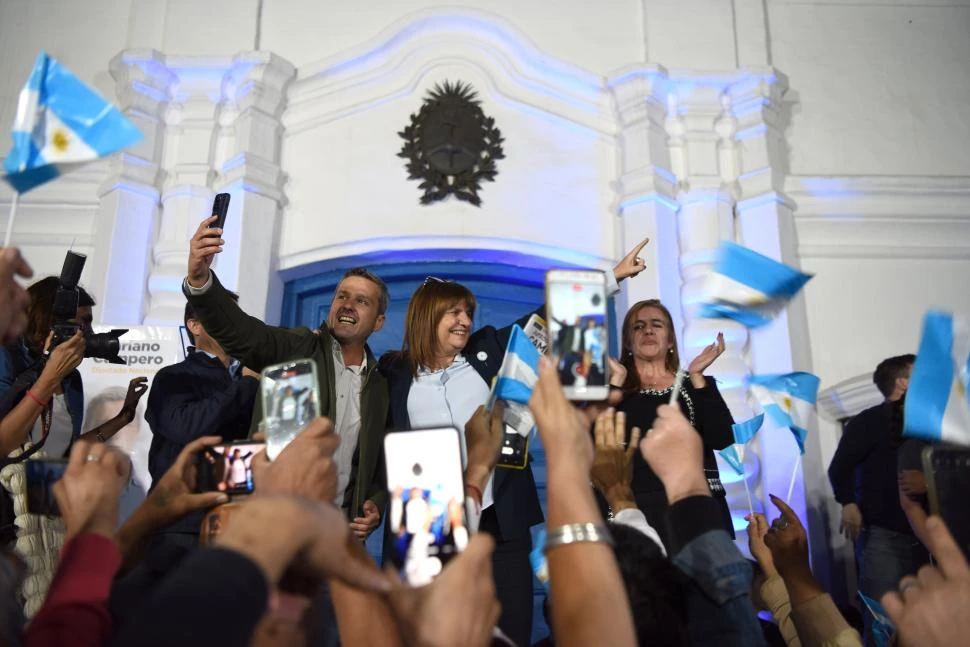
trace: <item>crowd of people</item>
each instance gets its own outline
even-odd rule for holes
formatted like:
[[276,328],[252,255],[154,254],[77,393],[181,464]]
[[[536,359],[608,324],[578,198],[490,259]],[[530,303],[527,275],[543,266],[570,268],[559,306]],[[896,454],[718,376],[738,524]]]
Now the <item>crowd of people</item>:
[[[383,280],[364,268],[349,269],[336,289],[327,318],[316,330],[276,328],[246,314],[210,267],[224,243],[212,217],[202,223],[190,242],[184,319],[193,347],[184,361],[159,371],[148,395],[145,417],[152,431],[147,498],[121,521],[120,502],[133,481],[131,460],[111,439],[132,420],[146,386],[134,380],[116,416],[82,433],[83,390],[78,371],[94,301],[86,292],[76,315],[83,332],[51,348],[51,287],[43,280],[24,290],[16,280],[31,278],[31,268],[13,247],[0,251],[0,400],[8,407],[0,423],[3,496],[0,574],[0,643],[12,645],[530,645],[533,622],[532,526],[544,522],[548,595],[544,607],[550,632],[543,645],[859,645],[863,640],[812,574],[803,522],[784,501],[772,496],[776,520],[755,512],[747,518],[751,561],[740,552],[713,453],[731,444],[733,418],[708,371],[726,347],[722,335],[683,367],[670,311],[658,300],[636,302],[623,319],[620,359],[609,358],[610,394],[606,402],[567,401],[555,358],[542,357],[530,406],[546,455],[547,509],[541,508],[532,469],[495,469],[503,438],[502,405],[485,408],[511,333],[511,326],[474,328],[475,295],[460,283],[429,277],[414,293],[407,308],[403,349],[375,358],[366,340],[384,325],[390,296]],[[904,456],[899,413],[913,358],[895,358],[875,371],[887,403],[851,422],[829,471],[847,532],[860,540],[861,590],[882,599],[902,645],[957,645],[970,633],[970,567],[945,525],[919,502],[919,478],[908,465],[896,478],[896,455]],[[251,483],[252,495],[230,499],[226,491],[198,492],[203,459],[216,445],[261,437],[260,371],[270,365],[306,358],[316,361],[319,415],[273,459],[224,448],[226,477]],[[466,518],[457,499],[437,507],[441,523],[435,526],[430,493],[418,487],[388,489],[383,441],[387,432],[451,426],[460,430]],[[399,548],[403,529],[461,547],[415,587],[374,562],[362,545],[385,518],[385,556]],[[67,459],[63,475],[51,488],[61,516],[26,514],[22,453]],[[608,291],[644,270],[641,242],[607,275]],[[574,346],[597,354],[604,343],[594,321]],[[861,496],[853,487],[856,468],[861,468]],[[584,370],[604,370],[591,355]],[[887,546],[899,548],[890,569]]]

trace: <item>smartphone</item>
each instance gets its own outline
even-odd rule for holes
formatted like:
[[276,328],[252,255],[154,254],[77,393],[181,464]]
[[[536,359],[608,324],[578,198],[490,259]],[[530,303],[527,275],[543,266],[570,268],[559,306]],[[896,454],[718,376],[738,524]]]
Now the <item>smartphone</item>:
[[230,193],[220,193],[215,196],[212,209],[212,215],[218,217],[217,221],[211,227],[222,229],[224,228],[226,218],[231,197]]
[[28,513],[41,515],[60,516],[56,501],[52,491],[53,484],[61,479],[67,466],[67,459],[53,458],[40,458],[24,461],[27,492],[26,501]]
[[564,393],[569,400],[604,400],[608,397],[609,381],[606,279],[604,272],[592,270],[550,270],[546,275],[546,311],[548,322],[548,336],[552,354],[558,358],[558,370]]
[[319,384],[316,363],[310,359],[301,359],[271,366],[264,369],[261,375],[261,394],[263,410],[262,426],[265,433],[267,457],[273,461],[285,447],[313,420],[319,416]]
[[393,545],[390,558],[406,582],[413,586],[421,586],[430,582],[448,562],[465,548],[469,539],[465,501],[459,432],[455,427],[387,433],[384,443],[389,499],[388,523]]
[[945,446],[931,446],[923,449],[922,456],[923,469],[926,477],[928,499],[931,513],[941,517],[966,557],[970,560],[970,510],[967,506],[967,496],[970,491],[970,448]]
[[238,441],[233,443],[221,444],[206,448],[197,455],[197,481],[196,492],[201,493],[216,491],[225,493],[231,496],[251,494],[254,490],[252,470],[252,462],[255,455],[264,449],[265,444],[249,441]]

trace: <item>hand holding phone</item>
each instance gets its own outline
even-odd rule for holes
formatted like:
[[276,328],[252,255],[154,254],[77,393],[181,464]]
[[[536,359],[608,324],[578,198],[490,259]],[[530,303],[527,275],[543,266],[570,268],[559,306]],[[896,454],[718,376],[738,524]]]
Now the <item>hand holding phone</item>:
[[220,229],[224,229],[226,219],[228,211],[229,204],[231,197],[230,193],[220,193],[215,196],[212,209],[212,215],[218,219],[210,226],[213,228]]
[[926,479],[926,487],[931,513],[942,518],[965,556],[970,560],[970,510],[967,506],[967,497],[970,492],[970,448],[937,445],[924,448],[922,453],[923,469]]
[[607,302],[605,274],[601,271],[551,270],[546,274],[546,303],[550,346],[559,363],[558,370],[564,393],[569,400],[606,400],[609,393],[609,367],[608,358],[609,338],[607,324]]
[[230,496],[251,494],[254,489],[252,463],[255,456],[264,449],[265,444],[244,441],[225,444],[220,444],[204,448],[197,456],[197,493],[220,492]]
[[266,435],[266,449],[268,460],[274,460],[279,454],[308,424],[319,416],[319,381],[315,362],[309,358],[267,367],[262,373],[260,386],[263,410],[263,428]]

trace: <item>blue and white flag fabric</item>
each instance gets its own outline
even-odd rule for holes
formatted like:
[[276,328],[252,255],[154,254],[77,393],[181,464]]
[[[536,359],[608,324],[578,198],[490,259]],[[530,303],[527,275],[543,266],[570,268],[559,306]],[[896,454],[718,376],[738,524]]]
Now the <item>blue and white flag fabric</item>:
[[732,430],[736,444],[746,444],[756,435],[763,425],[764,417],[764,413],[757,415],[750,419],[741,423],[736,423],[732,425]]
[[754,375],[749,378],[749,386],[752,393],[761,405],[766,415],[778,426],[788,427],[794,435],[802,456],[805,452],[804,445],[807,434],[815,415],[818,388],[821,380],[816,376],[805,371],[786,374],[772,375]]
[[702,317],[732,319],[749,328],[756,328],[770,323],[813,276],[793,268],[734,243],[725,241],[721,244],[715,269],[706,279],[702,291],[702,304],[699,312]]
[[736,444],[733,444],[719,451],[720,456],[725,460],[736,473],[739,476],[743,476],[745,473],[742,456],[738,452]]
[[511,335],[502,364],[499,370],[494,388],[495,399],[523,404],[527,404],[532,394],[533,388],[538,380],[538,365],[540,354],[537,348],[519,325],[515,324],[512,328]]
[[904,419],[904,434],[930,440],[954,443],[966,446],[970,445],[970,319],[939,311],[929,311],[924,318],[922,336],[906,395]]
[[5,179],[17,192],[24,193],[61,175],[79,165],[108,155],[140,141],[143,135],[120,111],[83,83],[68,70],[42,50],[20,95],[12,132],[13,146],[4,163]]
[[886,612],[883,606],[877,601],[858,591],[857,594],[873,618],[873,622],[871,623],[872,635],[876,647],[886,647],[890,644],[891,638],[895,633],[896,628],[893,622]]

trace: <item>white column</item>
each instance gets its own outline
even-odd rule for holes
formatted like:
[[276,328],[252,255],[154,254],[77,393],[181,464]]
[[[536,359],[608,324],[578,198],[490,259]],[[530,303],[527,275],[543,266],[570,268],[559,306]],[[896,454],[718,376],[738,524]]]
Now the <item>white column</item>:
[[[741,198],[737,206],[738,240],[750,249],[794,267],[799,266],[794,218],[795,203],[783,192],[787,169],[787,151],[784,135],[789,116],[783,97],[788,85],[786,76],[770,68],[752,69],[728,90],[738,125],[736,136]],[[808,526],[814,569],[821,582],[831,591],[843,588],[844,571],[840,574],[833,569],[828,548],[825,509],[829,498],[826,471],[822,463],[817,429],[810,429],[790,505]],[[812,370],[804,297],[800,294],[772,324],[751,334],[751,360],[756,373],[781,373]],[[763,460],[762,486],[765,492],[785,496],[799,451],[790,432],[775,427],[766,421],[765,429],[759,435],[758,447]]]
[[222,190],[232,194],[225,235],[226,249],[215,263],[221,278],[230,289],[241,289],[241,304],[255,316],[265,316],[271,296],[280,299],[279,289],[270,295],[270,278],[275,275],[275,240],[282,194],[283,175],[279,167],[281,128],[279,118],[285,99],[285,87],[296,71],[292,65],[267,52],[242,53],[232,58],[170,57],[165,63],[176,79],[172,92],[172,100],[165,115],[166,132],[160,219],[153,251],[153,263],[148,282],[150,298],[145,323],[180,323],[185,301],[180,289],[187,265],[189,241],[201,221],[210,215],[214,195]]
[[240,54],[234,60],[226,82],[227,100],[219,120],[218,148],[226,152],[216,161],[217,173],[214,183],[220,192],[229,192],[232,196],[224,235],[227,245],[217,264],[220,278],[226,286],[239,292],[241,308],[253,315],[277,324],[282,298],[282,284],[277,275],[277,246],[280,212],[286,201],[282,189],[285,178],[280,166],[280,152],[283,128],[280,119],[285,103],[286,86],[295,75],[295,68],[283,59],[266,52]]
[[[749,372],[745,356],[748,343],[747,328],[730,321],[699,318],[698,313],[704,282],[713,269],[721,241],[735,239],[734,208],[737,190],[732,138],[737,124],[730,113],[730,101],[724,94],[724,83],[686,80],[673,87],[669,123],[671,153],[680,183],[679,201],[680,265],[683,281],[681,304],[685,323],[680,343],[682,365],[686,367],[702,348],[712,343],[719,332],[724,334],[726,351],[707,371],[717,379],[719,389],[737,421],[747,420],[752,414],[747,398],[745,379]],[[725,463],[720,462],[729,504],[737,516],[749,509],[743,483],[733,478],[734,473]],[[758,456],[745,456],[746,478],[751,485],[759,470]]]
[[[642,254],[647,264],[647,270],[637,278],[623,283],[623,292],[617,300],[619,322],[632,304],[643,299],[658,298],[667,303],[676,303],[679,299],[680,278],[678,269],[676,179],[670,169],[670,154],[666,144],[667,135],[665,131],[667,79],[666,71],[655,66],[627,70],[610,80],[610,87],[617,110],[619,135],[618,142],[620,160],[619,177],[617,184],[618,214],[621,220],[619,248],[623,254],[647,236],[651,241]],[[678,308],[672,308],[678,329],[682,324]]]
[[99,321],[106,324],[140,324],[146,308],[146,285],[151,266],[151,249],[158,211],[163,143],[165,135],[164,115],[174,77],[164,64],[162,55],[152,49],[121,53],[110,62],[110,72],[115,81],[119,107],[143,133],[144,139],[137,145],[110,159],[106,178],[99,187],[99,206],[96,214],[94,252],[88,262],[90,275],[104,286],[99,307]]

